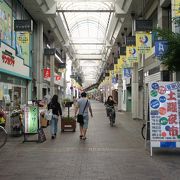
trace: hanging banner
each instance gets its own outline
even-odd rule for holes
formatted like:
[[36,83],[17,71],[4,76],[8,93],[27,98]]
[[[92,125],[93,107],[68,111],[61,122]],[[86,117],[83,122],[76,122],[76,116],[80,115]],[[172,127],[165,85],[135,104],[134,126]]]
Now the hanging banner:
[[174,11],[175,17],[180,17],[180,0],[174,0]]
[[50,78],[50,70],[51,69],[48,68],[44,69],[44,78]]
[[179,120],[180,114],[180,83],[178,82],[153,82],[149,84],[149,94],[150,120],[150,125],[151,143],[151,147],[164,147],[166,148],[171,147],[175,148],[176,147],[180,147],[180,118]]
[[126,57],[127,61],[131,62],[129,63],[137,62],[137,55],[136,46],[127,46],[126,49]]
[[166,51],[168,47],[168,42],[164,40],[159,40],[155,41],[155,56],[161,58]]
[[119,71],[118,64],[114,64],[114,74],[118,74]]
[[29,32],[16,32],[16,50],[17,56],[18,56],[24,59],[24,63],[27,65],[29,65],[30,54],[29,49],[30,51],[29,47],[30,49],[30,37]]
[[136,45],[137,53],[145,54],[147,53],[151,53],[152,49],[152,35],[150,33],[144,32],[136,32]]
[[57,81],[60,80],[61,80],[61,76],[59,75],[57,75],[55,76]]
[[135,46],[136,44],[136,40],[135,36],[127,36],[126,39],[126,45],[129,46]]
[[38,107],[36,106],[26,106],[24,109],[24,133],[28,133],[33,134],[37,133],[39,121],[38,120],[39,113],[38,111]]
[[129,61],[127,61],[126,56],[127,55],[122,55],[120,56],[120,60],[123,64],[122,63],[122,68],[126,68],[131,67],[131,65]]
[[123,77],[126,78],[130,78],[132,76],[132,72],[131,68],[124,68],[123,71]]

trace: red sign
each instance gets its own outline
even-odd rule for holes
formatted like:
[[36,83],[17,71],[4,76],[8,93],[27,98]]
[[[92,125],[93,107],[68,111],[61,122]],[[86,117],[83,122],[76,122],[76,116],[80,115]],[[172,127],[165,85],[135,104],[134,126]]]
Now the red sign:
[[61,80],[61,76],[59,75],[57,75],[56,78],[57,82],[59,80]]
[[46,68],[45,70],[44,68],[44,78],[50,78],[50,69]]
[[2,53],[2,59],[3,63],[14,66],[15,62],[14,57],[7,54],[3,52]]

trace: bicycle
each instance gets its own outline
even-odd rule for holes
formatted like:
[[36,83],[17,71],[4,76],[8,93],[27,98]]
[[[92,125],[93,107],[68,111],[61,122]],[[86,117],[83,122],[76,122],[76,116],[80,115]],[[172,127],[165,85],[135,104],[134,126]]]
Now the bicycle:
[[7,140],[7,132],[4,127],[0,125],[0,148],[1,148],[6,144]]
[[110,106],[106,105],[107,114],[109,118],[110,122],[110,126],[112,127],[114,125],[115,121],[115,110],[113,106]]
[[[150,140],[150,122],[148,121],[147,123],[143,123],[141,130],[141,134],[143,139],[146,140],[144,139],[149,140]],[[147,126],[147,127],[146,128],[146,126]]]
[[145,133],[146,127],[146,123],[143,123],[141,130],[141,134],[143,139],[145,140]]

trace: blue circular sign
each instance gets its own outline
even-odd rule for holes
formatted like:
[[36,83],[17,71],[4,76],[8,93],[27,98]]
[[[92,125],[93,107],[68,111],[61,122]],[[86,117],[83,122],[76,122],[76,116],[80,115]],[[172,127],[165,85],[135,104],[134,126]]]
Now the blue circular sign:
[[154,83],[151,85],[152,89],[159,89],[159,84],[158,83]]
[[160,96],[159,99],[160,102],[162,103],[166,102],[166,97],[164,96]]
[[155,109],[159,108],[160,104],[160,102],[156,99],[152,99],[154,100],[151,100],[150,104],[153,109]]

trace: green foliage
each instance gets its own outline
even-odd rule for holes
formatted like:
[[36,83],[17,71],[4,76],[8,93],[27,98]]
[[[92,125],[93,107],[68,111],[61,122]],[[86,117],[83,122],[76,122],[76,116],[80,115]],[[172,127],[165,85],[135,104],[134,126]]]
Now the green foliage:
[[[162,63],[167,67],[169,71],[176,71],[174,72],[180,71],[180,35],[179,33],[175,33],[170,30],[166,29],[162,29],[158,28],[159,29],[154,30],[158,32],[158,37],[161,37],[162,40],[167,40],[168,44],[168,48],[167,50],[161,58]],[[174,19],[173,21],[175,22],[178,27],[180,24],[180,20]]]

